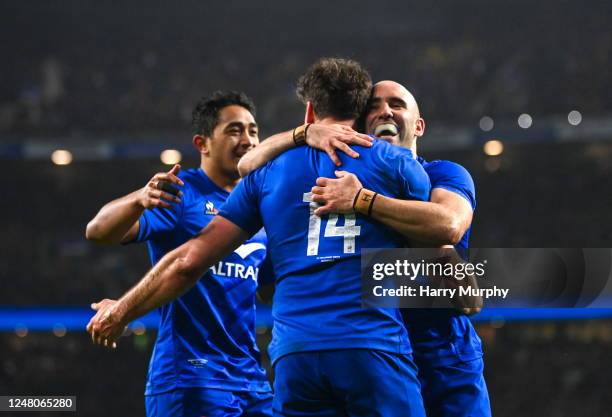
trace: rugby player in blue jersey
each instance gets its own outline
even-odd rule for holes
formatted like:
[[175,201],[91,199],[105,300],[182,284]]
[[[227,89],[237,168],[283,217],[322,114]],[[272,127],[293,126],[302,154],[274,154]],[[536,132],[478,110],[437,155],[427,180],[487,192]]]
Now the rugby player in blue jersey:
[[[266,238],[264,233],[256,233],[240,247],[216,264],[196,282],[194,287],[179,298],[160,307],[160,324],[150,363],[145,393],[147,416],[270,416],[272,393],[260,361],[255,332],[255,296],[258,275],[266,254]],[[179,172],[181,167],[175,165],[169,172],[156,174],[143,188],[105,205],[88,225],[86,233],[88,239],[102,243],[146,242],[152,263],[157,263],[164,255],[199,233],[213,218],[239,180],[236,166],[239,159],[259,142],[254,105],[245,94],[234,92],[217,92],[200,100],[193,112],[193,142],[201,157],[200,167]],[[115,301],[105,300],[92,306],[99,309],[112,305]]]
[[[336,167],[323,152],[302,146],[286,152],[245,178],[232,193],[216,218],[195,238],[168,254],[131,290],[115,304],[99,311],[88,329],[96,343],[115,342],[127,322],[179,296],[196,282],[201,273],[264,226],[268,236],[268,248],[274,268],[276,288],[273,307],[274,331],[269,349],[276,371],[274,414],[286,416],[424,416],[424,409],[406,330],[398,309],[361,308],[360,250],[368,247],[391,248],[403,246],[404,237],[365,216],[332,214],[322,219],[313,214],[318,205],[313,202],[310,188],[318,176],[332,176]],[[300,80],[298,92],[307,105],[306,120],[315,124],[343,124],[351,127],[365,109],[371,85],[369,75],[356,62],[337,59],[324,59],[314,64]],[[386,196],[423,200],[429,197],[429,178],[409,150],[376,139],[370,147],[359,148],[359,159],[342,156],[344,167],[364,176],[364,186]],[[369,207],[379,194],[367,193],[359,197],[359,204]],[[294,140],[299,143],[307,132],[307,125],[295,130]]]
[[[419,372],[428,417],[489,416],[491,412],[487,390],[483,375],[483,363],[481,342],[465,313],[471,314],[477,311],[475,300],[468,300],[467,307],[451,310],[429,309],[425,310],[411,309],[402,311],[408,330]],[[412,240],[431,245],[454,245],[461,254],[467,253],[473,211],[476,205],[474,184],[469,173],[459,164],[443,160],[429,161],[416,157],[429,175],[432,186],[430,202],[406,201],[380,196],[372,206],[371,217],[387,225]],[[425,121],[421,117],[416,100],[406,88],[394,81],[381,81],[375,85],[365,119],[366,132],[381,137],[395,145],[410,149],[417,156],[417,139],[425,132]],[[323,205],[314,211],[318,216],[330,213],[352,213],[355,196],[363,186],[356,175],[340,170],[336,175],[339,179],[319,178],[313,190],[314,199]],[[240,174],[245,175],[285,151],[294,147],[290,132],[283,132],[265,141],[263,145],[242,159],[239,164]],[[322,126],[317,126],[317,136],[328,138],[329,142],[342,139],[351,132],[340,126]],[[330,158],[338,162],[338,157],[329,149]]]
[[[468,317],[460,311],[447,309],[406,309],[402,311],[410,337],[422,387],[422,391],[428,417],[474,417],[491,415],[488,393],[484,379],[481,342]],[[373,218],[393,228],[409,238],[435,245],[453,244],[462,255],[468,250],[472,216],[476,204],[474,183],[468,171],[460,165],[446,160],[425,161],[422,157],[417,157],[429,176],[432,186],[430,203],[381,198],[375,201],[370,214]],[[366,131],[381,137],[393,144],[410,149],[417,156],[417,140],[424,134],[425,122],[421,117],[416,100],[406,88],[394,81],[381,81],[374,86],[369,108],[365,120]],[[352,197],[363,186],[355,175],[342,172],[339,179],[328,179],[320,190],[320,198],[327,203],[317,212],[322,215],[328,212],[350,212],[352,208]],[[473,308],[466,308],[468,313],[475,312]]]

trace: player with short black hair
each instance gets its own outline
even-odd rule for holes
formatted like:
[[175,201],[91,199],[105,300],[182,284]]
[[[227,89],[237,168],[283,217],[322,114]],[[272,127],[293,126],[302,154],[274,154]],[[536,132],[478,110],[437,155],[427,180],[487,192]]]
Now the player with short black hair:
[[[149,367],[145,395],[147,416],[241,416],[262,417],[271,416],[272,393],[260,360],[255,331],[255,293],[266,255],[266,235],[261,232],[254,234],[241,248],[229,252],[207,271],[199,271],[194,287],[180,297],[160,307],[160,323]],[[200,168],[181,171],[177,164],[169,172],[156,174],[143,188],[105,205],[87,226],[87,239],[105,243],[146,242],[152,263],[156,264],[166,254],[198,234],[213,218],[239,180],[237,161],[259,141],[253,103],[244,93],[218,91],[199,101],[193,112],[193,143],[201,156]],[[93,305],[94,309],[101,311],[115,304],[115,300],[104,300]]]
[[232,105],[236,105],[244,108],[250,112],[255,119],[256,115],[256,109],[252,100],[244,92],[230,91],[214,91],[211,95],[201,98],[196,105],[192,113],[192,133],[195,135],[203,135],[209,137],[211,136],[216,125],[217,125],[220,111],[226,107]]

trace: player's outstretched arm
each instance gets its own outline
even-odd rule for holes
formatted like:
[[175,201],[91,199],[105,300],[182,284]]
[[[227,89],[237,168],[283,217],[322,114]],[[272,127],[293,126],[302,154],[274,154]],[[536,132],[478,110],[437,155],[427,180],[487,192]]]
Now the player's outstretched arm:
[[360,155],[350,148],[350,144],[365,146],[371,146],[373,139],[367,135],[359,133],[348,126],[337,124],[328,125],[317,123],[300,126],[295,129],[276,134],[264,140],[256,147],[241,158],[238,165],[239,174],[243,177],[288,150],[305,143],[309,146],[326,152],[335,164],[339,166],[341,162],[336,152],[338,149],[351,157],[356,158]]
[[191,288],[210,266],[214,264],[230,253],[248,238],[248,234],[233,223],[218,215],[209,224],[199,235],[166,255],[130,290],[115,303],[108,303],[108,308],[100,308],[87,326],[87,330],[92,336],[93,342],[110,347],[121,334],[126,325],[131,321],[177,298]]
[[433,188],[429,202],[396,199],[378,195],[374,200],[363,203],[357,196],[369,191],[362,188],[362,184],[354,174],[343,171],[337,171],[338,179],[322,178],[317,179],[317,185],[312,188],[313,196],[313,201],[324,204],[314,212],[320,216],[333,212],[342,213],[357,211],[364,215],[368,215],[393,229],[409,239],[425,242],[433,246],[452,245],[457,244],[472,222],[472,209],[467,200],[455,193],[441,188]]
[[180,165],[175,165],[170,171],[163,173],[156,173],[143,188],[106,204],[88,224],[86,228],[86,238],[97,243],[114,244],[134,240],[138,232],[138,220],[145,209],[158,207],[170,208],[172,204],[180,203],[181,192],[171,185],[184,186],[183,182],[176,176],[180,170]]

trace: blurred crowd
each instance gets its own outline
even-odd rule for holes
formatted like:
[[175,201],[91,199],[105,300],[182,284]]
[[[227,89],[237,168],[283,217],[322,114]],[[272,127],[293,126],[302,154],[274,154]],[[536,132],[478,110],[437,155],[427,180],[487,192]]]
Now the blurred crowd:
[[371,8],[344,0],[325,5],[326,14],[308,4],[287,8],[278,0],[232,8],[230,22],[215,17],[228,11],[223,5],[186,2],[181,7],[161,2],[133,3],[133,9],[71,0],[60,3],[44,3],[35,8],[28,4],[9,6],[11,20],[0,26],[0,35],[8,41],[0,52],[0,60],[4,62],[0,87],[0,137],[8,138],[26,135],[46,136],[92,134],[183,132],[188,127],[192,108],[197,98],[216,89],[241,89],[253,96],[260,110],[258,120],[267,133],[293,125],[302,118],[302,106],[296,100],[294,90],[296,79],[312,61],[323,55],[338,55],[357,59],[370,69],[374,79],[395,79],[413,90],[427,119],[441,123],[475,126],[482,115],[513,118],[525,111],[534,115],[566,114],[576,108],[590,117],[609,113],[612,108],[612,82],[606,69],[612,67],[612,32],[606,20],[612,10],[610,3],[598,2],[596,7],[584,7],[577,1],[564,1],[551,8],[541,3],[514,0],[493,6],[488,2],[475,0],[458,3],[447,0],[417,11],[409,4],[383,1]]
[[[608,385],[609,379],[601,365],[609,363],[612,344],[612,320],[580,322],[498,323],[477,325],[477,330],[484,342],[485,356],[485,372],[494,416],[500,417],[533,417],[546,415],[561,417],[608,415],[612,402]],[[77,395],[77,415],[92,417],[144,415],[143,393],[147,364],[155,335],[152,331],[139,336],[132,335],[122,339],[117,351],[109,351],[93,344],[86,333],[71,333],[58,337],[48,333],[31,333],[19,336],[13,333],[0,333],[0,390],[4,395],[17,394]],[[264,350],[269,333],[258,334],[260,347]]]

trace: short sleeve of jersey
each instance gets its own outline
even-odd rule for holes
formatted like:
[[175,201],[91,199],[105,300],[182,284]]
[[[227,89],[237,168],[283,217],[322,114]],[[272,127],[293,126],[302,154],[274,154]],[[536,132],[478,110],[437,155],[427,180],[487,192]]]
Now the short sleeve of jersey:
[[148,209],[144,211],[139,220],[139,229],[135,241],[138,242],[143,242],[161,235],[161,234],[172,231],[176,226],[182,216],[182,212],[183,208],[182,204],[172,204],[170,208],[160,208]]
[[413,158],[402,158],[399,167],[398,175],[405,193],[406,197],[423,201],[429,201],[430,196],[431,186],[429,177],[418,161]]
[[267,168],[267,165],[254,171],[240,181],[238,185],[230,194],[226,202],[219,210],[219,215],[227,219],[238,226],[245,231],[251,236],[259,231],[263,226],[259,209],[260,191]]
[[458,194],[465,198],[470,204],[473,210],[476,208],[475,186],[472,178],[468,171],[462,166],[454,162],[442,160],[444,161],[434,161],[428,166],[427,171],[431,180],[431,184],[432,188],[442,188]]
[[396,180],[398,181],[403,194],[400,198],[407,199],[411,199],[423,201],[429,201],[431,186],[429,177],[421,165],[413,156],[412,151],[391,146],[387,146],[379,155],[388,172],[393,172]]

